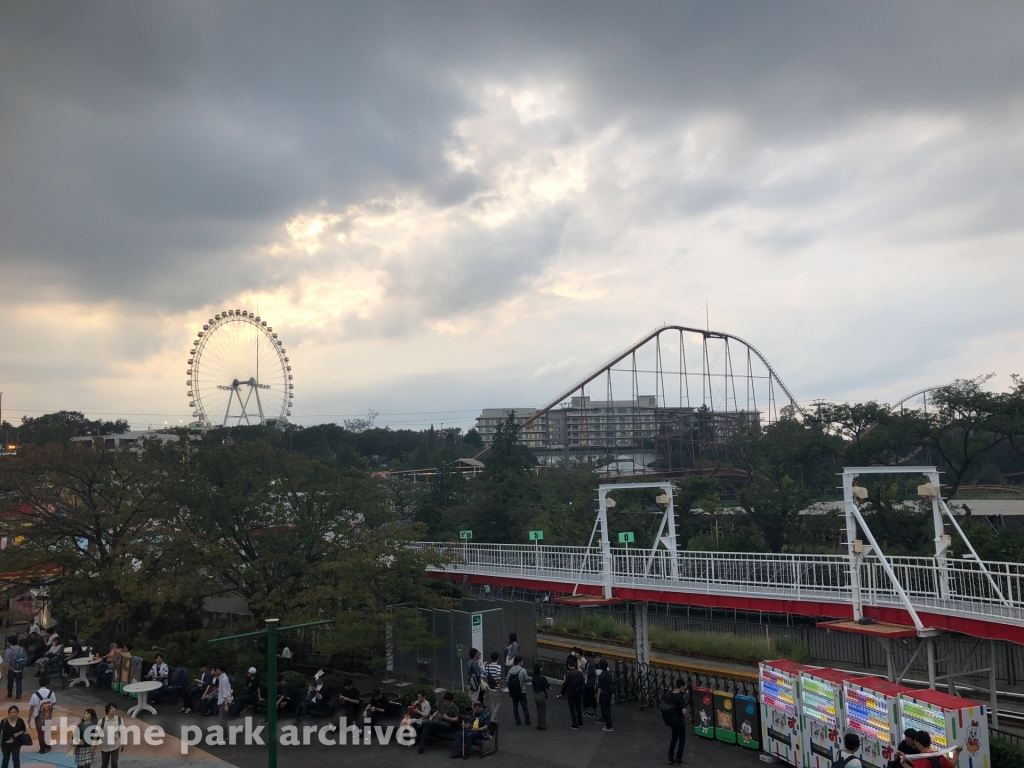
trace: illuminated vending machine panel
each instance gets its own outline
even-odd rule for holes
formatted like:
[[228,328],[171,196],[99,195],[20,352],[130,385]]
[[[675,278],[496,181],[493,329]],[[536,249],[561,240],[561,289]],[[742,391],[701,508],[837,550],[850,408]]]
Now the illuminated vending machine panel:
[[928,731],[933,749],[948,755],[957,746],[964,747],[956,768],[991,768],[987,715],[985,705],[932,690],[900,694],[900,731],[910,728]]
[[799,716],[799,695],[800,673],[810,667],[785,660],[760,663],[760,694],[762,747],[764,751],[794,766],[799,766],[800,745]]
[[824,668],[802,672],[800,678],[800,702],[802,742],[801,747],[803,768],[829,768],[841,749],[841,741],[845,725],[843,702],[843,680],[853,676],[830,669]]
[[892,683],[880,678],[863,677],[847,679],[844,684],[844,699],[846,719],[846,729],[859,735],[862,749],[858,755],[864,765],[876,768],[886,768],[895,753],[895,749],[902,737],[899,719],[899,697],[901,693],[915,693],[914,689]]

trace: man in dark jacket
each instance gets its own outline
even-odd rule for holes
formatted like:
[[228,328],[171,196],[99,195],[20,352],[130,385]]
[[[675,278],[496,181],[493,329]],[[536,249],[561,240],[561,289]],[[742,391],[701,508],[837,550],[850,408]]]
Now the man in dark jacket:
[[683,765],[682,757],[685,745],[686,730],[685,717],[687,710],[686,683],[683,679],[677,679],[673,690],[665,696],[662,703],[670,705],[671,709],[663,711],[664,721],[672,728],[672,736],[668,753],[668,764]]
[[568,702],[572,723],[570,728],[576,730],[583,726],[582,699],[583,691],[586,679],[584,674],[574,664],[567,671],[563,683],[562,690]]

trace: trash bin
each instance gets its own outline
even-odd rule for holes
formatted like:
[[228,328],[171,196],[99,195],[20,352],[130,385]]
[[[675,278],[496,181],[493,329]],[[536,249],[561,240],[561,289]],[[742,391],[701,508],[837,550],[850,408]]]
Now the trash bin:
[[692,688],[692,704],[695,715],[695,733],[699,736],[710,739],[714,739],[714,712],[713,693],[710,689],[696,687]]
[[760,750],[760,744],[761,732],[758,703],[756,699],[742,695],[735,695],[735,704],[736,738],[739,745],[743,747],[755,750]]
[[714,691],[714,722],[715,726],[714,733],[716,739],[724,743],[736,744],[734,693]]

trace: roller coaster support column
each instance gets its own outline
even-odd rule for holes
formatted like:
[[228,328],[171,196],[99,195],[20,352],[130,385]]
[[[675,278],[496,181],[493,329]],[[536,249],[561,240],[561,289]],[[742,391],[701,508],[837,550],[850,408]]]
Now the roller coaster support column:
[[941,599],[949,599],[949,583],[947,563],[947,552],[951,545],[951,537],[945,533],[943,514],[940,505],[940,482],[938,470],[931,468],[927,468],[923,475],[928,479],[928,484],[918,488],[919,495],[930,497],[934,529],[935,556],[937,568],[937,590]]

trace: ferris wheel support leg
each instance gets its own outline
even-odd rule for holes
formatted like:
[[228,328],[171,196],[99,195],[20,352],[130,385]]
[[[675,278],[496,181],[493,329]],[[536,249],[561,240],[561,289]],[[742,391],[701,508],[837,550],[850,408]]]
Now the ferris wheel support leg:
[[[236,393],[234,389],[231,389],[229,393],[228,400],[223,421],[222,426],[226,427],[228,424],[228,420],[230,412],[231,405],[235,394]],[[239,400],[241,402],[240,397]]]
[[258,389],[258,387],[253,387],[251,392],[255,393],[260,420],[261,425],[265,423],[265,419],[261,400]]

